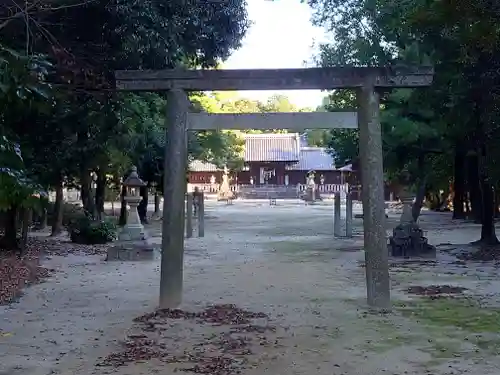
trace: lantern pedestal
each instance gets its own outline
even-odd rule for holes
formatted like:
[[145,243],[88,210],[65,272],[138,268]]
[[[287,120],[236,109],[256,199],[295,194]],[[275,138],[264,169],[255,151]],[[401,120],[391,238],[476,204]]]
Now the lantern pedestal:
[[137,209],[142,197],[128,196],[124,198],[126,202],[130,207],[127,213],[127,222],[120,232],[118,236],[118,241],[131,241],[144,240],[146,236],[144,229],[139,217]]
[[[137,208],[143,197],[137,195],[134,190],[133,195],[128,191],[125,201],[131,207],[127,212],[127,222],[118,235],[118,241],[114,246],[108,249],[106,260],[110,261],[115,260],[125,261],[152,260],[155,258],[154,246],[149,243],[146,231],[140,220]],[[138,178],[136,171],[133,169],[131,174],[128,179],[123,184],[128,187],[135,187],[140,186],[145,183]],[[129,180],[133,180],[132,184]]]

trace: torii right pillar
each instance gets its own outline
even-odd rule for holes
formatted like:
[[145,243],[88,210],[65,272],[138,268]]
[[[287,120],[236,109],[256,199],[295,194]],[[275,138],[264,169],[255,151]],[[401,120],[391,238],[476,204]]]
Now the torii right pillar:
[[386,237],[386,227],[384,192],[383,165],[382,140],[380,117],[380,97],[374,85],[374,81],[368,77],[365,83],[357,92],[358,110],[359,148],[361,171],[364,233],[365,266],[366,272],[367,296],[368,305],[372,308],[387,311],[391,309],[390,292],[390,283]]

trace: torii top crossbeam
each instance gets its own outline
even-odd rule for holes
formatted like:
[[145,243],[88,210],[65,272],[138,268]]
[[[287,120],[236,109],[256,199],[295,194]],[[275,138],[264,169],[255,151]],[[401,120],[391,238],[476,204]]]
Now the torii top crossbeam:
[[434,70],[430,67],[393,66],[389,67],[349,67],[312,68],[290,69],[261,69],[215,70],[193,70],[175,69],[155,71],[116,71],[115,76],[117,89],[123,91],[158,91],[174,89],[183,89],[189,91],[219,91],[258,90],[295,90],[349,88],[357,88],[369,84],[375,87],[419,87],[428,86],[432,83]]

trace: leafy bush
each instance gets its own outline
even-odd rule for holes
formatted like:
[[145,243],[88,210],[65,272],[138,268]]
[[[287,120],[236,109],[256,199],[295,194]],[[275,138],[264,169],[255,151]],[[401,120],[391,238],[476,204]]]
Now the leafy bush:
[[115,220],[106,219],[101,221],[93,220],[87,216],[81,216],[69,224],[68,231],[72,242],[82,244],[104,244],[112,241],[116,239],[117,227]]
[[[79,219],[86,216],[84,209],[80,205],[73,203],[63,202],[63,226],[68,227],[72,223],[73,223]],[[54,210],[55,206],[54,202],[49,202],[47,205],[47,215],[48,215],[47,219],[48,225],[52,225],[55,218],[55,214]]]

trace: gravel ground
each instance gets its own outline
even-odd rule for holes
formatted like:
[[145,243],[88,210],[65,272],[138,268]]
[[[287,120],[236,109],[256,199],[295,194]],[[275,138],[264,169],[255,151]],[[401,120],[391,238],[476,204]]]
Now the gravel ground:
[[[427,374],[499,374],[500,361],[494,354],[476,361],[472,355],[438,359],[427,346],[438,333],[431,333],[426,325],[397,313],[381,316],[366,313],[362,237],[341,240],[332,238],[332,203],[309,206],[299,203],[278,202],[278,206],[237,201],[228,206],[214,202],[207,203],[206,237],[186,240],[184,311],[200,311],[209,304],[231,304],[256,312],[266,313],[274,330],[252,336],[252,354],[236,366],[242,374],[316,374],[320,375]],[[31,287],[17,303],[0,307],[0,375],[96,374],[143,375],[155,373],[169,373],[184,366],[158,358],[118,367],[95,366],[111,354],[122,351],[122,340],[141,334],[143,327],[132,319],[155,309],[159,290],[159,262],[106,263],[101,255],[69,254],[65,256],[50,256],[43,264],[56,271],[47,282]],[[394,266],[392,271],[393,299],[398,303],[412,298],[405,291],[409,286],[439,284],[459,285],[496,301],[500,290],[496,267],[486,265],[468,267],[454,263],[455,258],[444,251],[439,253],[437,262],[407,266]],[[172,354],[194,351],[210,338],[225,332],[226,328],[184,319],[166,319],[163,330],[150,333]],[[469,242],[480,234],[477,226],[446,225],[451,221],[448,214],[424,214],[422,224],[432,244]],[[154,241],[159,243],[158,223],[149,228]],[[360,232],[362,222],[355,219],[355,226]],[[390,214],[390,223],[394,224],[397,214]],[[423,340],[407,340],[411,337],[422,336]]]

